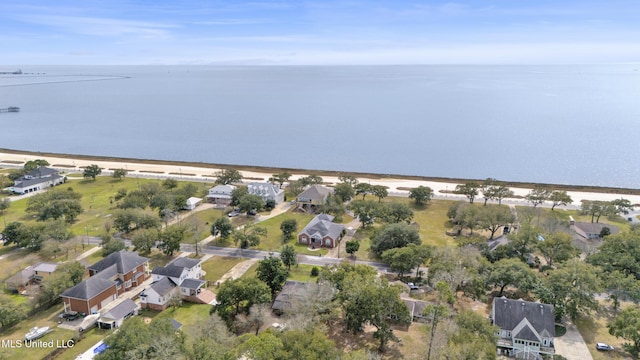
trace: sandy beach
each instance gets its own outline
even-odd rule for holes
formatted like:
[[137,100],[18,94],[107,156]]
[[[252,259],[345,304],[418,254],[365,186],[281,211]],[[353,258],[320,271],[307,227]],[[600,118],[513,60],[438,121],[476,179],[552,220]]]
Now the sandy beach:
[[[45,155],[25,153],[0,151],[0,167],[11,168],[21,167],[26,162],[30,160],[41,159],[48,161],[51,167],[70,174],[82,172],[84,167],[95,163],[103,169],[103,175],[110,175],[112,170],[121,168],[128,171],[128,177],[166,178],[170,177],[180,180],[212,182],[217,178],[213,174],[220,169],[213,168],[209,166],[195,166],[177,163],[173,164],[158,164],[136,160],[109,161],[96,157],[73,158],[66,156]],[[428,186],[434,190],[436,198],[465,199],[464,196],[449,193],[456,187],[457,183],[420,180],[398,177],[358,177],[359,182],[367,182],[373,185],[382,185],[387,187],[390,195],[404,196],[408,194],[407,188],[412,188],[420,186]],[[580,206],[581,200],[596,200],[609,201],[621,198],[627,199],[633,204],[640,204],[640,195],[624,195],[612,193],[577,191],[567,191],[573,200],[572,206]],[[267,181],[274,173],[240,170],[245,182],[256,181]],[[509,187],[518,196],[526,196],[531,189],[524,187]],[[339,183],[337,172],[334,176],[322,175],[324,182],[329,185]],[[289,171],[292,175],[292,180],[309,175],[301,170],[297,172]],[[521,199],[508,199],[505,203],[527,203]]]

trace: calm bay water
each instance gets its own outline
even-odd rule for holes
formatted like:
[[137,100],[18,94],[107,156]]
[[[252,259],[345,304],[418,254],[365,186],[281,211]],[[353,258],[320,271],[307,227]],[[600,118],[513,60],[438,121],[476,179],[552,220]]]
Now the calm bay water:
[[[0,107],[21,106],[21,113],[0,113],[0,147],[23,150],[235,164],[467,178],[495,178],[503,180],[640,188],[640,65],[565,65],[561,66],[412,66],[344,67],[191,67],[169,66],[128,67],[22,67],[24,73],[46,74],[0,75]],[[19,67],[3,67],[0,71],[12,71]]]

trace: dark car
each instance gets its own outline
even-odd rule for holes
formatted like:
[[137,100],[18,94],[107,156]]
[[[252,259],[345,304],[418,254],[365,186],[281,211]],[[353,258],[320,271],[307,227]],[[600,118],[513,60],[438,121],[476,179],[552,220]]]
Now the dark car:
[[71,311],[63,314],[62,317],[68,321],[72,321],[77,319],[81,316],[80,315],[78,312],[74,311]]
[[257,213],[255,210],[251,210],[247,212],[247,215],[251,216],[255,216]]

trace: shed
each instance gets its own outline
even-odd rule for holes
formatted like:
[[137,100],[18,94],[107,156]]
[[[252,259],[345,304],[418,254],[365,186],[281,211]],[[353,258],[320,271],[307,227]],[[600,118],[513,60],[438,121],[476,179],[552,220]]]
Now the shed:
[[125,319],[129,317],[137,314],[138,305],[134,303],[131,299],[125,299],[124,301],[102,315],[98,321],[98,327],[104,329],[108,329],[120,327]]
[[189,210],[194,210],[198,205],[202,203],[202,198],[192,197],[191,197],[186,200],[186,204],[184,209]]

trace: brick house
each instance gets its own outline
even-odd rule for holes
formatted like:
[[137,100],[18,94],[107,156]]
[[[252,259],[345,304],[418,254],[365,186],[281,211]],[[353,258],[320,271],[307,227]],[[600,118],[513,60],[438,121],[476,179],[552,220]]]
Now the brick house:
[[332,248],[336,246],[343,235],[344,225],[333,223],[334,216],[326,214],[319,214],[310,221],[300,233],[298,233],[298,243],[306,245],[313,248],[322,247]]
[[149,276],[149,269],[148,258],[142,257],[135,252],[122,250],[111,254],[98,262],[88,267],[90,277],[73,287],[60,294],[63,300],[65,311],[75,311],[87,314],[96,313],[120,295],[141,285]]

